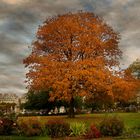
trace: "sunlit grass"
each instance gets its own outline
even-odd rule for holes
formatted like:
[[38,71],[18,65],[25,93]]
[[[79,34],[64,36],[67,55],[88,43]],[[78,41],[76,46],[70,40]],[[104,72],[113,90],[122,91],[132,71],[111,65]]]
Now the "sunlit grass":
[[30,137],[18,136],[0,136],[0,140],[50,140],[52,139],[45,136],[45,137],[38,136],[34,137]]
[[41,121],[43,123],[50,119],[62,119],[70,123],[73,122],[85,122],[89,124],[90,123],[98,124],[102,121],[104,117],[108,116],[112,116],[116,115],[123,119],[125,124],[125,126],[130,128],[134,127],[138,125],[140,125],[140,113],[103,113],[101,114],[88,114],[76,115],[76,117],[74,118],[69,118],[66,116],[35,116],[25,117],[21,117],[17,120],[20,121],[22,119],[26,120],[31,119],[37,119]]

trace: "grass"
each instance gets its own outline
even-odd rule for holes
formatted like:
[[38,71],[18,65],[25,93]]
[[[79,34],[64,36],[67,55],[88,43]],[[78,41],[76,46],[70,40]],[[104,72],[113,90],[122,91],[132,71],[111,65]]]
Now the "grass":
[[[0,136],[0,140],[54,140],[52,139],[47,137],[42,137],[38,136],[34,137],[30,137],[16,136]],[[67,138],[53,139],[55,140],[81,140],[77,138],[72,137],[74,138]],[[96,140],[121,140],[118,138],[112,138],[106,137],[108,138],[100,138]],[[140,138],[131,138],[129,139],[130,138],[124,140],[140,140]]]
[[[125,124],[125,127],[131,129],[132,129],[137,126],[139,125],[140,127],[140,113],[105,113],[103,114],[90,114],[76,115],[76,117],[74,118],[69,118],[66,116],[39,116],[25,117],[21,117],[17,120],[20,121],[22,119],[26,120],[31,119],[37,119],[42,123],[43,123],[50,119],[63,119],[68,122],[70,123],[77,122],[84,122],[88,124],[89,124],[93,123],[97,125],[102,121],[105,116],[109,116],[116,115],[123,119]],[[25,139],[32,140],[51,140],[47,137],[29,137],[13,136],[0,136],[0,140],[27,140]],[[138,131],[136,132],[140,134],[140,130],[136,130]],[[99,140],[106,140],[106,138],[102,139]],[[134,140],[132,139],[125,139],[128,140]],[[113,138],[109,139],[112,140],[112,139]],[[139,139],[134,139],[137,140]]]
[[134,127],[138,125],[140,125],[140,113],[105,113],[101,114],[90,114],[76,115],[76,117],[74,118],[69,118],[66,116],[41,116],[35,117],[37,116],[29,117],[20,117],[19,120],[20,122],[20,119],[25,119],[27,120],[33,118],[40,120],[41,120],[42,123],[50,119],[62,119],[66,121],[71,123],[74,122],[85,122],[89,124],[91,123],[98,124],[102,121],[104,117],[109,116],[116,115],[123,119],[125,124],[125,126],[130,128]]
[[0,140],[51,140],[51,138],[47,137],[35,136],[37,137],[31,137],[17,136],[0,136]]

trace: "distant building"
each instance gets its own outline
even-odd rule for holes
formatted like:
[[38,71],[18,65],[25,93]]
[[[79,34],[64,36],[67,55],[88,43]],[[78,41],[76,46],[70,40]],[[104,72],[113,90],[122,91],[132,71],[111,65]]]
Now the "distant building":
[[0,103],[14,103],[18,104],[18,99],[19,99],[17,95],[15,94],[1,94],[0,92]]
[[21,104],[25,103],[27,101],[26,96],[26,94],[23,94],[22,97],[19,98]]
[[[27,102],[26,101],[26,100],[25,96],[23,96],[20,98],[18,98],[20,97],[15,94],[9,94],[5,93],[5,94],[0,93],[0,103],[5,103],[9,104],[7,103],[11,104],[11,112],[19,113],[20,111],[20,104]],[[13,108],[13,104],[15,104],[14,106]]]

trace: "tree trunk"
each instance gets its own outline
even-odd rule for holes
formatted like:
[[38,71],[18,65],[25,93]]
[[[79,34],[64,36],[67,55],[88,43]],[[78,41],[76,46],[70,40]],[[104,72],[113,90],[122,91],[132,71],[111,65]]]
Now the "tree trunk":
[[70,103],[68,115],[69,118],[74,118],[75,117],[74,106],[74,98],[72,96]]
[[91,113],[95,112],[94,111],[94,108],[92,107]]

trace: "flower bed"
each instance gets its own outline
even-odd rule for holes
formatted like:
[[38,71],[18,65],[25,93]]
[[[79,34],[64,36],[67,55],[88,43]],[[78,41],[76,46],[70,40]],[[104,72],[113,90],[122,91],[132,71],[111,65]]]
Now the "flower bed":
[[[101,119],[103,120],[98,123],[93,119],[93,121],[86,123],[86,121],[77,121],[77,117],[76,119],[60,119],[60,117],[48,117],[50,118],[49,120],[46,116],[47,119],[42,120],[42,117],[28,117],[20,119],[17,120],[19,121],[13,121],[9,119],[1,118],[0,121],[0,135],[11,135],[15,134],[23,137],[25,136],[27,137],[38,136],[40,137],[45,136],[52,138],[56,138],[60,139],[62,137],[69,139],[79,138],[80,139],[91,139],[103,137],[105,138],[112,137],[119,137],[124,138],[140,136],[135,134],[138,129],[139,132],[139,125],[132,130],[136,132],[132,132],[130,136],[130,130],[128,131],[124,125],[123,120],[118,117],[113,117],[109,116],[107,117]],[[2,131],[5,130],[6,132]],[[6,128],[6,129],[3,128],[7,127]]]

